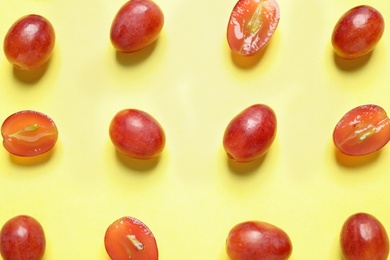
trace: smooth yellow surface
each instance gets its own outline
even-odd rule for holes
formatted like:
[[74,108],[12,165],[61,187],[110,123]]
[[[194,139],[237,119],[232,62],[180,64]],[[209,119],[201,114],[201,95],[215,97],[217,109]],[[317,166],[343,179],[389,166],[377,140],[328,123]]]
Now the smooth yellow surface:
[[[279,0],[281,21],[270,43],[262,54],[250,59],[240,59],[231,54],[226,41],[226,25],[236,0],[157,0],[165,15],[165,25],[157,42],[143,51],[129,55],[117,54],[109,42],[109,29],[114,16],[124,1],[112,0],[0,0],[0,38],[4,37],[11,24],[23,15],[33,13],[43,15],[51,21],[56,31],[57,40],[53,56],[45,69],[33,74],[18,72],[9,64],[4,55],[0,55],[0,120],[19,110],[34,109],[49,115],[58,125],[59,138],[54,150],[47,155],[31,159],[11,157],[5,149],[0,149],[0,224],[18,214],[28,214],[39,220],[45,229],[47,241],[45,260],[81,259],[108,260],[103,241],[106,228],[116,219],[128,215],[138,218],[148,225],[156,236],[161,259],[227,260],[224,246],[227,233],[237,223],[248,220],[262,220],[276,225],[288,232],[293,244],[292,259],[341,259],[338,238],[342,223],[351,213],[364,212],[374,214],[390,232],[389,162],[390,145],[370,157],[352,159],[336,153],[332,140],[333,127],[347,111],[361,104],[375,103],[390,111],[390,32],[386,27],[384,35],[372,54],[357,62],[344,63],[334,56],[330,41],[334,24],[344,12],[359,4],[370,4],[382,12],[386,23],[390,23],[390,6],[387,1],[307,0]],[[278,121],[277,136],[267,156],[258,162],[236,165],[228,160],[222,148],[222,136],[228,122],[243,109],[255,103],[264,103],[274,108]],[[124,108],[137,108],[152,114],[165,129],[167,141],[163,154],[156,160],[139,162],[127,159],[116,152],[108,136],[108,126],[115,113]]]

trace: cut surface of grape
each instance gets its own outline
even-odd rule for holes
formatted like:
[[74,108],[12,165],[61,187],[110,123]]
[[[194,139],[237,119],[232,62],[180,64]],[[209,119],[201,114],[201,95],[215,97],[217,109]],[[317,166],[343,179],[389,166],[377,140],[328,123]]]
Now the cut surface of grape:
[[377,105],[369,104],[359,106],[351,110],[344,115],[337,124],[333,133],[333,140],[336,147],[343,153],[347,155],[356,156],[366,155],[377,151],[386,145],[390,139],[390,121],[384,109]]
[[227,41],[232,51],[242,56],[250,56],[255,54],[265,47],[268,43],[273,35],[279,23],[280,17],[280,11],[278,3],[274,0],[239,0],[236,4],[231,13],[227,30]]
[[1,127],[1,132],[3,139],[3,145],[8,152],[15,155],[25,157],[40,155],[52,149],[56,142],[58,137],[58,130],[53,120],[43,113],[31,110],[23,110],[10,115],[3,123]]

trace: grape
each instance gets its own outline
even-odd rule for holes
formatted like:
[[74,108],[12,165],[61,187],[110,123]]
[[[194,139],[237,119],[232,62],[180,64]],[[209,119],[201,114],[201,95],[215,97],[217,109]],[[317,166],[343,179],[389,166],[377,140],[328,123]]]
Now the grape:
[[8,220],[2,227],[0,235],[0,251],[4,260],[41,260],[44,254],[46,245],[46,241],[44,231],[41,225],[37,220],[30,216],[24,215],[19,215]]
[[52,119],[43,113],[31,110],[23,110],[10,115],[3,123],[1,127],[1,132],[3,139],[3,145],[7,151],[14,155],[26,157],[39,155],[49,151],[56,143],[58,136],[58,131],[56,126]]
[[348,11],[339,19],[334,28],[331,41],[336,54],[345,59],[353,59],[361,57],[372,51],[382,37],[384,30],[384,20],[380,12],[372,7],[366,5],[362,5],[353,8]]
[[273,142],[276,135],[277,121],[274,111],[268,106],[263,104],[256,104],[247,108],[233,118],[226,128],[223,138],[223,142],[224,148],[229,157],[238,162],[248,162],[260,158],[266,153]]
[[4,41],[4,52],[8,61],[16,67],[25,70],[33,70],[39,68],[48,61],[52,54],[55,43],[55,32],[51,23],[45,18],[39,15],[32,14],[23,17],[16,21],[7,32]]
[[229,21],[227,31],[227,38],[229,46],[233,52],[243,56],[248,56],[256,54],[268,44],[278,25],[280,17],[280,12],[278,3],[274,0],[239,0],[233,9]]
[[226,251],[231,260],[285,260],[289,258],[292,252],[292,244],[290,239],[286,232],[285,232],[280,228],[268,223],[259,221],[248,221],[236,225],[230,230],[226,242]]
[[371,215],[366,213],[358,213],[351,216],[344,222],[340,235],[340,242],[343,256],[345,260],[386,260],[389,253],[389,240],[385,229],[378,219]]
[[150,0],[130,0],[123,5],[117,13],[111,25],[110,38],[113,45],[118,51],[125,52],[134,52],[144,48],[154,42],[158,37],[164,25],[164,16],[162,11],[157,4]]
[[126,259],[139,260],[158,260],[158,247],[154,236],[150,229],[141,221],[133,217],[123,217],[113,222],[107,229],[104,238],[105,247],[108,254],[112,260],[122,260]]
[[386,145],[390,139],[390,121],[384,109],[377,105],[370,104],[368,105],[361,105],[351,110],[344,115],[337,124],[333,133],[333,140],[336,147],[344,154],[354,156],[366,155],[374,152],[380,149]]
[[150,159],[159,155],[165,147],[165,134],[163,129],[156,119],[147,113],[143,111],[135,109],[125,109],[118,112],[111,121],[109,128],[109,134],[112,141],[117,150],[130,157],[137,159]]

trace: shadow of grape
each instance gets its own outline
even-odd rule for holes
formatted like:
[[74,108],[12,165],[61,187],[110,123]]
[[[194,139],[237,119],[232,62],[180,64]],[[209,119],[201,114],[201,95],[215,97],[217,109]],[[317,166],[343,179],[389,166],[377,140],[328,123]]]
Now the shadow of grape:
[[154,158],[142,160],[143,159],[135,159],[125,155],[122,153],[118,151],[116,151],[116,156],[119,161],[126,167],[130,169],[134,170],[138,172],[148,172],[152,170],[157,166],[160,159],[160,156]]
[[151,55],[156,47],[158,40],[158,39],[152,43],[144,48],[140,50],[133,52],[128,53],[117,51],[116,52],[116,58],[117,62],[123,66],[133,66],[143,62],[144,61]]
[[338,164],[344,167],[352,168],[370,164],[374,163],[379,157],[380,155],[380,150],[370,154],[361,156],[351,156],[341,153],[336,147],[334,151],[335,153],[335,157]]
[[264,55],[265,52],[268,46],[267,44],[265,47],[255,54],[251,56],[242,56],[232,51],[231,52],[231,58],[234,64],[238,67],[242,69],[250,69],[257,65],[260,61]]
[[29,85],[32,85],[38,82],[44,75],[47,70],[49,65],[51,61],[51,58],[50,60],[38,68],[33,70],[25,70],[15,67],[13,67],[13,74],[15,78],[19,81]]
[[234,160],[227,156],[227,160],[228,166],[231,172],[238,175],[246,176],[254,174],[264,161],[267,155],[266,153],[265,155],[255,160],[248,162],[238,162]]
[[55,150],[55,147],[52,148],[52,149],[45,153],[35,156],[26,157],[18,156],[12,154],[8,154],[10,155],[10,159],[12,163],[22,166],[35,166],[43,164],[50,160],[50,159],[53,155]]
[[350,72],[358,70],[367,64],[370,59],[372,55],[372,52],[369,53],[359,58],[353,59],[346,59],[342,58],[335,53],[333,53],[334,62],[338,68],[344,71],[348,71]]

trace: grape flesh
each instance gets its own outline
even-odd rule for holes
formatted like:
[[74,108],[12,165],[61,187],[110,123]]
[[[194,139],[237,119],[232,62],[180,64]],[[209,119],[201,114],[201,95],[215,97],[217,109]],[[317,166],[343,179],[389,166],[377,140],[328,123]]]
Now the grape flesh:
[[159,253],[156,239],[151,230],[141,220],[128,216],[119,218],[115,221],[107,228],[104,239],[104,243],[107,253],[112,260],[122,260],[126,259],[139,260],[158,260]]
[[271,39],[278,25],[280,18],[280,9],[276,0],[239,0],[232,10],[227,29],[227,39],[229,46],[234,53],[243,56],[250,56],[254,55],[264,48]]
[[360,156],[373,153],[384,147],[390,139],[390,121],[385,110],[380,106],[373,104],[368,104],[356,107],[347,112],[340,120],[335,127],[333,134],[333,141],[338,150],[344,154],[352,156]]
[[1,132],[3,139],[3,145],[7,151],[14,155],[25,157],[36,156],[47,152],[53,148],[58,138],[58,130],[53,120],[46,115],[40,112],[32,110],[23,110],[13,114],[6,118],[1,127]]

